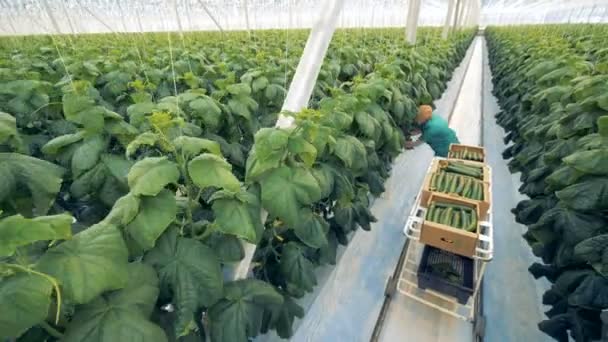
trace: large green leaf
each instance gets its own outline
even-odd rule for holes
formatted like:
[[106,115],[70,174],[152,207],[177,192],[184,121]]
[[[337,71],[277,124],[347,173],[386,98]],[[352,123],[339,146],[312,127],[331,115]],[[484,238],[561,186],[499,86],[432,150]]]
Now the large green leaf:
[[140,147],[144,146],[148,146],[153,147],[159,142],[160,138],[159,134],[152,132],[145,132],[140,134],[131,141],[129,143],[126,148],[125,155],[128,158],[135,154]]
[[47,142],[41,149],[44,154],[51,155],[55,155],[59,153],[63,148],[71,145],[82,140],[85,135],[83,131],[79,131],[79,132],[71,134],[62,135],[55,138]]
[[326,234],[329,229],[329,224],[320,216],[308,208],[304,208],[300,213],[300,220],[294,228],[295,233],[298,238],[307,245],[313,248],[321,248],[327,244]]
[[321,198],[329,197],[332,192],[334,188],[334,172],[331,167],[328,166],[328,164],[321,164],[310,170],[313,176],[314,176],[318,183],[321,190]]
[[301,248],[297,243],[289,242],[283,246],[279,268],[288,285],[294,286],[307,292],[310,292],[317,283],[312,262],[305,257]]
[[75,179],[70,186],[70,192],[75,198],[80,199],[88,195],[96,193],[106,180],[108,174],[107,169],[102,163],[98,163],[98,164]]
[[104,220],[105,221],[120,227],[123,227],[129,224],[135,218],[138,213],[140,208],[141,202],[140,198],[136,196],[131,193],[128,193],[117,200],[108,214]]
[[124,287],[128,278],[127,265],[128,251],[120,231],[115,226],[105,223],[100,223],[74,235],[72,239],[49,249],[38,261],[37,268],[43,272],[51,275],[59,280],[63,294],[69,300],[79,304],[86,303],[105,291],[118,289]]
[[167,157],[148,157],[138,162],[131,167],[128,176],[128,183],[132,193],[136,195],[155,196],[165,188],[169,184],[176,183],[180,176],[180,173],[176,164],[168,160]]
[[159,239],[155,247],[144,256],[144,262],[153,266],[159,275],[162,293],[167,295],[171,294],[172,302],[176,307],[177,313],[177,320],[174,328],[177,337],[187,333],[188,328],[193,322],[195,312],[202,307],[209,307],[221,298],[223,290],[223,281],[220,263],[212,250],[196,240],[180,237],[175,230],[169,230]]
[[605,276],[608,276],[608,234],[601,234],[582,241],[575,246],[574,255],[577,259],[588,263],[592,265],[596,271]]
[[0,144],[1,144],[14,137],[18,135],[16,121],[15,117],[9,114],[0,111]]
[[367,156],[366,152],[365,147],[358,139],[352,136],[344,136],[336,139],[336,143],[334,147],[334,153],[339,159],[343,161],[346,166],[355,170],[359,170],[367,167]]
[[130,238],[132,238],[143,251],[149,250],[154,247],[156,241],[174,220],[177,212],[177,206],[174,194],[167,190],[163,190],[157,195],[152,197],[144,196],[140,197],[141,201],[139,207],[139,211],[132,221],[127,225],[125,229]]
[[60,189],[64,172],[64,169],[52,163],[24,155],[13,153],[0,153],[0,195],[0,202],[11,198],[15,190],[27,188],[33,200],[34,210],[34,215],[43,215],[47,213]]
[[229,342],[246,341],[251,337],[257,336],[261,328],[264,309],[283,304],[283,297],[269,284],[256,279],[248,279],[233,282],[226,284],[224,292],[224,298],[211,307],[209,311],[209,323],[211,331],[211,337],[214,342]]
[[3,278],[0,282],[0,305],[2,308],[2,313],[0,316],[0,339],[4,340],[20,336],[28,329],[46,319],[49,309],[51,301],[51,295],[53,288],[51,283],[41,276],[27,273],[20,273],[13,276]]
[[267,87],[269,83],[269,81],[266,77],[262,76],[257,78],[252,82],[252,90],[255,92],[261,91]]
[[180,136],[173,141],[174,146],[183,153],[186,158],[189,159],[200,154],[201,152],[206,151],[221,157],[222,155],[219,143],[211,140],[201,138],[184,136]]
[[121,156],[110,154],[104,154],[101,158],[102,161],[111,175],[124,186],[128,188],[128,175],[131,168],[135,163]]
[[231,173],[231,165],[222,158],[214,154],[204,153],[195,158],[188,163],[188,172],[193,182],[202,189],[209,187],[214,187],[223,188],[234,192],[238,192],[241,185],[238,179]]
[[194,116],[200,118],[205,126],[214,131],[218,129],[221,123],[222,113],[221,109],[212,98],[206,96],[202,96],[202,97],[191,102],[188,104],[193,111]]
[[107,148],[105,139],[99,135],[95,135],[85,139],[75,150],[72,158],[71,167],[73,177],[79,177],[84,172],[90,169],[96,165],[101,155]]
[[608,176],[608,148],[606,148],[588,151],[579,151],[563,159],[564,163],[583,173],[604,176]]
[[289,139],[289,132],[285,130],[277,128],[263,128],[256,132],[254,139],[255,142],[254,147],[259,162],[270,167],[278,167],[281,161],[285,158],[285,154],[287,151]]
[[317,153],[315,146],[308,142],[301,136],[290,136],[288,144],[288,148],[289,152],[300,157],[305,164],[309,167],[312,167],[316,159]]
[[0,219],[0,257],[13,255],[17,248],[37,241],[46,240],[52,240],[69,239],[71,236],[71,226],[73,218],[69,215],[65,214],[50,216],[42,216],[31,219],[27,219],[20,215],[12,216]]
[[153,309],[159,292],[157,275],[152,267],[139,263],[133,263],[128,266],[129,278],[126,286],[122,289],[104,294],[87,304],[77,308],[74,318],[69,324],[62,341],[71,342],[105,342],[128,341],[165,342],[167,338],[163,330],[158,326],[148,320]]
[[279,306],[273,306],[265,311],[264,324],[262,329],[262,333],[268,333],[270,326],[276,330],[278,336],[284,339],[288,339],[292,337],[293,333],[293,324],[296,317],[300,318],[304,317],[304,309],[300,306],[289,296],[283,296],[283,304]]
[[235,262],[242,260],[245,255],[245,252],[242,243],[236,236],[218,233],[217,234],[213,234],[205,240],[205,244],[209,246],[214,250],[220,261],[224,263]]
[[567,187],[560,191],[556,192],[557,197],[572,209],[581,210],[603,210],[608,208],[608,182],[605,177],[596,177]]
[[321,198],[321,190],[318,183],[309,170],[301,167],[296,167],[292,168],[284,166],[270,171],[260,180],[262,204],[268,211],[272,215],[278,217],[292,227],[296,226],[300,220],[299,212],[302,207],[313,203]]
[[263,230],[262,222],[260,217],[261,207],[258,199],[254,194],[243,191],[238,194],[231,194],[224,192],[214,194],[212,207],[215,217],[215,222],[218,226],[218,230],[224,233],[239,237],[253,243],[257,242]]

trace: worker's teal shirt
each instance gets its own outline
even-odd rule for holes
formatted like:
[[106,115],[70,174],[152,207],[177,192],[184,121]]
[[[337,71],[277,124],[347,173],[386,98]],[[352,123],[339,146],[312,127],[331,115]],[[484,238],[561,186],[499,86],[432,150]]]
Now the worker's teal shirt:
[[422,140],[429,144],[437,156],[447,157],[450,144],[454,143],[458,145],[459,141],[455,132],[448,126],[448,122],[437,114],[433,114],[430,120],[422,125]]

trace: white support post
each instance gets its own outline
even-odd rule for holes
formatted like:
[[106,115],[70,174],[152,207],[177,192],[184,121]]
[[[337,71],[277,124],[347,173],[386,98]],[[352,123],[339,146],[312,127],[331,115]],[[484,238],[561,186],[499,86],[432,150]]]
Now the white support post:
[[70,28],[72,35],[76,35],[76,34],[72,21],[70,17],[64,1],[60,1],[62,5],[62,9],[67,22]]
[[224,30],[218,21],[209,10],[206,5],[201,1],[203,0],[197,0],[199,4],[221,32],[223,33]]
[[466,12],[471,0],[461,0],[461,4],[460,13],[458,13],[456,28],[457,29],[461,29],[465,23],[464,22]]
[[250,27],[249,17],[248,0],[243,0],[243,10],[245,19],[246,29],[249,34],[251,34]]
[[177,20],[179,34],[182,41],[182,45],[184,45],[183,27],[179,13],[178,8],[177,0],[173,0],[172,2],[173,8],[175,14],[176,22]]
[[410,0],[409,2],[407,18],[406,29],[406,39],[411,45],[415,44],[416,40],[416,36],[419,16],[420,12],[421,4],[421,0]]
[[450,26],[453,18],[456,7],[456,0],[449,0],[448,8],[446,16],[442,33],[442,37],[443,39],[447,39],[450,30]]
[[[318,18],[311,31],[299,62],[282,108],[283,111],[297,112],[307,107],[309,101],[326,53],[336,27],[339,15],[345,0],[326,0],[323,4]],[[284,128],[292,125],[290,124],[286,126],[285,116],[281,115],[280,116],[276,127]],[[293,122],[293,117],[288,118]]]
[[[345,0],[326,0],[322,5],[319,17],[313,26],[302,54],[282,108],[282,112],[298,112],[307,107],[315,85],[317,78],[337,24],[338,19]],[[244,258],[230,272],[229,277],[234,280],[246,278],[256,249],[256,245],[248,243],[243,243],[245,254]],[[295,118],[280,114],[275,126],[284,129],[293,127]],[[265,222],[267,214],[264,210],[262,213],[262,222]]]
[[451,29],[453,33],[458,27],[458,23],[459,17],[463,3],[464,0],[456,0],[456,6],[453,20],[451,24],[452,28]]

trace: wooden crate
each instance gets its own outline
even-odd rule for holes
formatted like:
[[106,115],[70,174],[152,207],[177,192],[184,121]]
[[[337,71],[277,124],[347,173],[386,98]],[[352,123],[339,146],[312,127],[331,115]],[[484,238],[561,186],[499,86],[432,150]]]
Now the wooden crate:
[[[486,153],[484,148],[479,146],[470,145],[456,144],[451,144],[449,148],[448,157],[449,159],[464,160],[476,162],[486,163]],[[480,153],[482,157],[482,161],[472,161],[474,160],[455,158],[450,156],[450,152],[460,152],[463,151],[470,151]]]
[[432,176],[437,171],[430,173],[426,174],[423,183],[420,198],[420,202],[422,206],[428,207],[429,200],[432,193],[444,194],[448,194],[455,197],[467,200],[479,202],[480,213],[482,218],[486,217],[491,207],[491,200],[490,187],[488,182],[481,182],[484,196],[482,201],[467,198],[455,193],[447,193],[436,191],[430,189],[430,185]]
[[420,242],[449,252],[468,257],[473,257],[478,244],[480,227],[479,223],[481,218],[479,206],[478,202],[456,197],[450,195],[432,192],[427,203],[435,202],[456,204],[470,207],[476,211],[478,217],[477,222],[477,228],[476,232],[471,232],[446,225],[426,220],[423,221],[420,236]]

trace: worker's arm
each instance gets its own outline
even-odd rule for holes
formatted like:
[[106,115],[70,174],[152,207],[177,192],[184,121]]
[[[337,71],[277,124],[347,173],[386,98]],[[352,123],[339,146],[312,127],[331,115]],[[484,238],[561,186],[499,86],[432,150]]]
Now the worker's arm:
[[415,141],[406,141],[405,144],[405,148],[408,149],[412,149],[424,143],[425,142],[421,139],[419,139]]

